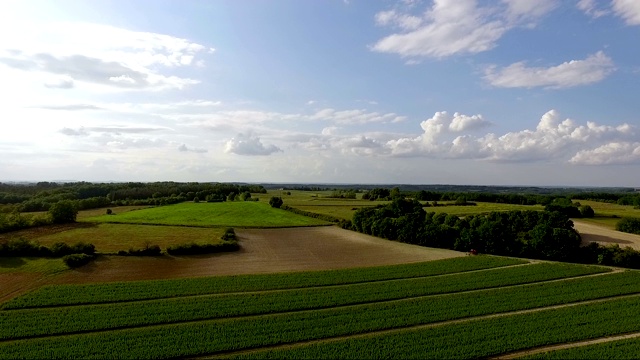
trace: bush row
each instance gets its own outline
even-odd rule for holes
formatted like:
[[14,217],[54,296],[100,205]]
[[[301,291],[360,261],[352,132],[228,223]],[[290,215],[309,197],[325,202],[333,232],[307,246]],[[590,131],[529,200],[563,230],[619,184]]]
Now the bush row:
[[71,246],[65,243],[61,242],[56,243],[49,247],[41,245],[36,242],[30,241],[23,239],[11,239],[11,240],[0,242],[0,257],[18,257],[22,256],[31,257],[62,257],[68,255],[82,253],[88,255],[95,255],[95,245],[79,242]]
[[309,217],[315,218],[321,220],[335,223],[339,223],[344,220],[330,215],[313,213],[313,212],[306,211],[291,207],[287,205],[282,205],[280,208],[287,211],[293,212],[293,213]]
[[188,255],[205,254],[236,251],[239,250],[239,245],[235,242],[223,242],[218,244],[201,244],[191,243],[169,246],[167,249],[167,253],[171,255]]
[[66,265],[71,268],[77,268],[85,265],[89,263],[95,259],[95,255],[89,255],[81,253],[82,254],[73,254],[67,255],[63,257],[63,260]]
[[640,219],[636,218],[623,218],[623,219],[619,221],[616,225],[616,230],[629,233],[636,234],[640,234]]

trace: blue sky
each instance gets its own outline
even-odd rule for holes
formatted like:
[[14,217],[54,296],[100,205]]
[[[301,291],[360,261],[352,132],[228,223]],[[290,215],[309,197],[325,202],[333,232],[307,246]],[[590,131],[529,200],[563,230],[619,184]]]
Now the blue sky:
[[175,1],[4,1],[0,2],[0,75],[1,79],[0,180],[177,181],[455,184],[582,186],[640,186],[640,2],[636,0],[501,0],[373,1],[369,0]]

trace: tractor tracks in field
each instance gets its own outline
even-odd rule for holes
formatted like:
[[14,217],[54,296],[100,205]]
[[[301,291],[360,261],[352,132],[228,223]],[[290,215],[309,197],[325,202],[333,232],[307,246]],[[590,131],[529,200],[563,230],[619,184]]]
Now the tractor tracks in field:
[[545,353],[553,351],[585,346],[616,341],[636,338],[640,337],[640,332],[635,332],[621,335],[610,336],[580,341],[537,347],[515,352],[508,353],[493,357],[487,358],[491,360],[500,360],[515,359],[527,356]]
[[[533,282],[522,284],[499,286],[494,287],[436,294],[423,295],[399,298],[356,302],[340,305],[333,305],[320,307],[295,309],[275,312],[226,316],[218,316],[178,321],[172,321],[134,325],[115,326],[107,328],[71,331],[63,333],[40,335],[31,335],[0,340],[0,343],[31,339],[36,339],[77,335],[95,333],[102,333],[129,329],[152,328],[175,325],[214,321],[228,321],[303,313],[334,309],[342,309],[377,304],[388,304],[405,302],[417,299],[441,297],[469,293],[476,293],[500,289],[505,289],[524,286],[533,284],[550,283],[575,279],[593,277],[620,272],[623,270],[615,270],[610,272],[575,276],[573,277]],[[470,317],[427,324],[376,331],[371,334],[399,331],[406,329],[430,327],[445,324],[469,321],[479,319],[512,315],[582,304],[640,295],[640,293],[635,293],[601,298],[572,303],[508,312]],[[351,338],[348,334],[345,338]],[[5,312],[10,313],[12,309]]]
[[[419,276],[394,278],[377,280],[368,280],[350,283],[304,286],[276,289],[239,291],[201,294],[191,294],[126,300],[102,301],[87,303],[44,305],[33,307],[10,308],[2,309],[2,303],[22,293],[44,285],[45,278],[40,279],[39,283],[24,289],[21,293],[8,297],[3,302],[0,297],[0,311],[8,311],[51,308],[61,308],[78,307],[98,305],[135,303],[160,300],[177,299],[183,299],[207,297],[218,297],[240,295],[257,295],[273,293],[304,290],[325,289],[339,288],[363,284],[385,283],[445,277],[463,274],[488,272],[496,270],[528,266],[541,263],[539,261],[534,260],[521,264],[509,265],[490,268],[461,271],[453,273]],[[610,274],[616,272],[616,268],[613,271],[595,274],[581,275],[559,279],[551,280],[552,281],[577,278],[577,277]],[[424,296],[432,296],[441,294],[423,295]],[[455,293],[461,293],[455,291],[446,294]],[[515,286],[524,284],[508,285],[509,286]],[[463,292],[477,290],[464,290]],[[483,289],[491,289],[495,287]]]
[[[226,351],[195,357],[189,359],[213,359],[226,358],[230,356],[255,353],[263,351],[276,350],[285,350],[314,344],[338,342],[345,340],[357,339],[415,331],[432,328],[463,323],[532,313],[565,308],[591,304],[626,298],[640,297],[640,293],[635,293],[564,304],[548,306],[531,309],[513,311],[494,314],[484,315],[417,325],[380,330],[362,333],[329,337],[321,339],[316,339],[283,344],[232,351]],[[535,348],[492,357],[492,359],[513,359],[531,354],[540,353],[557,349],[552,347],[566,346],[566,348],[577,346],[581,346],[595,343],[618,340],[626,338],[640,337],[640,333],[629,334],[562,344]]]

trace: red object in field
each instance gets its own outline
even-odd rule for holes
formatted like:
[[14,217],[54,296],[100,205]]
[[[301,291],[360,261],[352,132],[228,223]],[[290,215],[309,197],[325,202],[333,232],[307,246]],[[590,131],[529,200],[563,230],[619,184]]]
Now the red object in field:
[[477,255],[477,251],[475,249],[471,249],[470,252],[470,254],[475,255]]

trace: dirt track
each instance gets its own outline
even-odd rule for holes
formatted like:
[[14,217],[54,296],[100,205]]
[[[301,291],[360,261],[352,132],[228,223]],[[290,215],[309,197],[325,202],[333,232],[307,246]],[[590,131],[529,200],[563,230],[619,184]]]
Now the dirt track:
[[335,227],[313,227],[309,228],[265,229],[238,229],[237,234],[240,240],[241,250],[233,253],[184,257],[165,256],[161,257],[143,257],[139,258],[111,256],[103,257],[91,264],[77,270],[66,272],[55,279],[55,283],[77,283],[174,278],[202,276],[282,272],[335,269],[396,264],[434,260],[462,256],[466,254],[448,250],[428,248],[385,240]]
[[575,229],[579,232],[583,240],[583,246],[591,242],[596,242],[605,245],[617,244],[623,248],[629,246],[636,250],[640,250],[640,235],[636,235],[612,230],[596,225],[590,223],[582,222],[578,220],[573,220]]

